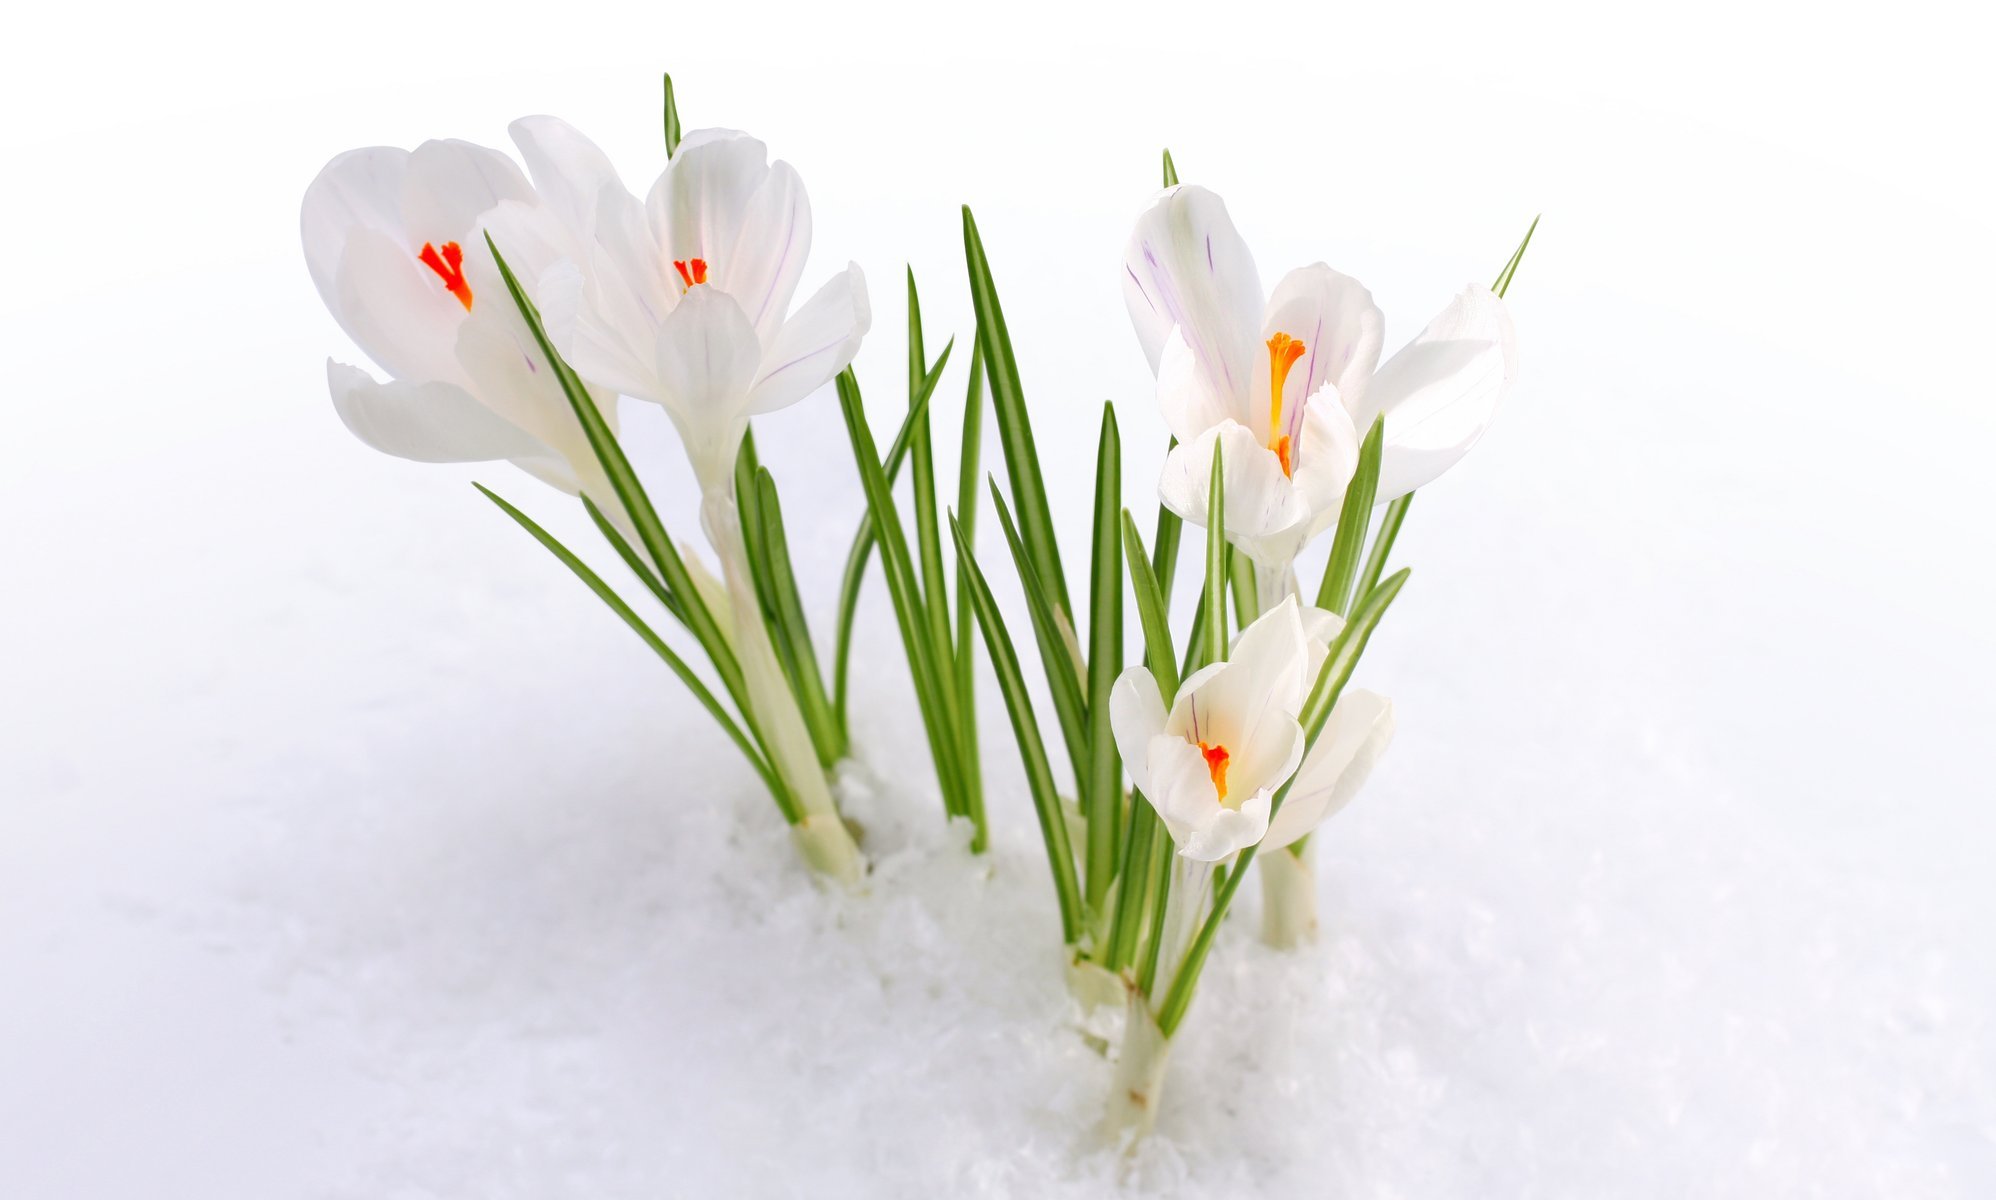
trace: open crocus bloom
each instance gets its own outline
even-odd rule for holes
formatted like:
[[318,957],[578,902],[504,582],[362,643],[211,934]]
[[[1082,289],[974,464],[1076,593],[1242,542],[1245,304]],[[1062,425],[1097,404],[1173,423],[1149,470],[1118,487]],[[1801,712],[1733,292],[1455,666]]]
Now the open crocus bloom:
[[[510,158],[493,149],[453,140],[426,142],[413,151],[378,146],[350,151],[332,159],[308,188],[301,211],[302,238],[309,270],[327,307],[356,344],[392,377],[384,384],[359,368],[328,361],[328,377],[336,410],[352,432],[379,451],[426,463],[507,460],[569,493],[586,492],[612,513],[609,489],[572,409],[506,288],[484,240],[488,230],[529,293],[537,295],[548,277],[566,278],[580,252],[580,232],[559,206],[545,202]],[[516,123],[513,130],[536,173],[558,198],[583,186],[594,192],[610,165],[592,144],[557,119],[536,116]],[[598,406],[615,427],[614,397],[604,395]]]
[[1204,667],[1184,680],[1168,712],[1152,674],[1140,665],[1121,674],[1111,695],[1111,724],[1116,741],[1133,782],[1161,816],[1182,856],[1198,861],[1219,861],[1260,840],[1268,830],[1273,793],[1297,770],[1305,742],[1297,717],[1305,698],[1308,646],[1295,597],[1289,597],[1254,622],[1239,637],[1229,660]]
[[704,491],[726,487],[749,416],[787,407],[818,389],[850,363],[871,320],[864,280],[856,264],[844,269],[792,314],[791,310],[811,241],[810,209],[801,180],[787,162],[768,163],[763,143],[735,130],[702,130],[689,134],[642,204],[611,179],[598,195],[591,261],[565,299],[551,296],[547,315],[558,344],[582,374],[622,393],[664,405],[679,430]]
[[1165,504],[1194,523],[1203,523],[1213,445],[1220,442],[1225,457],[1227,521],[1234,542],[1265,565],[1283,567],[1310,536],[1333,523],[1356,462],[1359,437],[1378,415],[1386,416],[1378,501],[1388,501],[1432,481],[1464,454],[1483,433],[1516,373],[1515,337],[1502,301],[1486,288],[1469,286],[1413,341],[1378,369],[1384,322],[1366,287],[1320,263],[1293,270],[1264,298],[1255,263],[1217,194],[1188,184],[1166,190],[1139,219],[1126,252],[1124,290],[1133,323],[1158,381],[1158,399],[1167,425],[1180,444],[1167,463],[1159,488]]
[[[1374,766],[1390,744],[1396,724],[1391,700],[1364,689],[1346,688],[1306,754],[1281,808],[1273,815],[1262,847],[1265,852],[1285,847],[1302,838],[1347,806],[1362,788]],[[1301,617],[1308,653],[1303,685],[1307,693],[1328,654],[1328,645],[1345,624],[1341,618],[1321,608],[1303,608]]]

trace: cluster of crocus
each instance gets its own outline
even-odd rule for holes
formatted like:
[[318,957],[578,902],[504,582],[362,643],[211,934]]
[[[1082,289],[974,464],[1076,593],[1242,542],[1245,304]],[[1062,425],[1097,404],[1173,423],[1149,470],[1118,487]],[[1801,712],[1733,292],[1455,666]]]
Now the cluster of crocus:
[[[1467,287],[1418,337],[1380,366],[1383,320],[1363,286],[1319,263],[1290,273],[1265,297],[1251,255],[1213,192],[1179,184],[1167,153],[1164,191],[1137,222],[1122,271],[1130,311],[1172,435],[1149,549],[1124,503],[1115,408],[1103,407],[1085,607],[1073,604],[1006,319],[974,219],[963,211],[966,267],[976,317],[954,507],[939,505],[928,409],[951,353],[928,360],[913,277],[908,278],[907,414],[885,456],[877,449],[850,364],[871,319],[864,279],[851,265],[794,305],[811,243],[810,209],[797,173],[743,133],[707,129],[682,137],[667,79],[664,172],[640,201],[588,139],[554,118],[525,118],[511,126],[526,171],[500,151],[454,141],[352,151],[333,160],[307,190],[302,221],[307,264],[329,310],[389,378],[329,362],[334,408],[359,439],[386,453],[424,462],[507,461],[579,500],[618,558],[707,658],[704,675],[588,565],[518,507],[480,488],[602,599],[680,679],[759,774],[811,869],[849,886],[865,878],[865,857],[826,780],[850,746],[846,688],[860,588],[878,549],[947,817],[967,821],[973,854],[987,845],[973,647],[980,634],[1012,727],[1058,898],[1064,961],[1077,1000],[1125,1012],[1107,1127],[1118,1135],[1149,1130],[1170,1049],[1216,936],[1252,863],[1263,880],[1265,941],[1293,947],[1315,930],[1314,879],[1302,854],[1313,830],[1353,799],[1393,735],[1393,705],[1347,683],[1409,572],[1384,569],[1411,497],[1477,441],[1516,374],[1514,337],[1501,298],[1531,234],[1491,288]],[[794,404],[835,380],[866,502],[839,594],[833,686],[827,688],[791,565],[780,493],[756,454],[750,419]],[[988,487],[1026,610],[1072,780],[1064,790],[1046,748],[1019,652],[973,548],[986,385],[1009,485]],[[716,571],[667,531],[632,468],[619,434],[619,398],[660,404],[681,436]],[[1205,527],[1203,588],[1183,643],[1172,632],[1170,607],[1184,523]],[[1329,534],[1328,562],[1312,603],[1296,582],[1298,554]],[[1142,662],[1125,668],[1125,598],[1140,618]],[[904,463],[913,477],[912,537],[893,494]]]

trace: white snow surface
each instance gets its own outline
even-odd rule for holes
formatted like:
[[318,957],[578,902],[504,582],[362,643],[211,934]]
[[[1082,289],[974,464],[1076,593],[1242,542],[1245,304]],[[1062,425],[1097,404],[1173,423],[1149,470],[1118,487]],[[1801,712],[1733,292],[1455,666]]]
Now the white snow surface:
[[[1831,288],[1902,273],[1866,236],[1987,260],[1988,240],[1952,208],[1906,209],[1823,161],[1620,125],[1629,148],[1569,169],[1559,138],[1510,162],[1486,195],[1444,206],[1418,173],[1326,230],[1226,138],[1186,115],[1180,165],[1228,195],[1271,284],[1284,264],[1326,256],[1373,284],[1397,346],[1468,277],[1494,275],[1548,178],[1562,188],[1512,293],[1527,373],[1492,433],[1461,468],[1417,497],[1395,559],[1415,572],[1359,673],[1398,704],[1399,737],[1364,795],[1316,839],[1325,936],[1289,956],[1255,944],[1250,886],[1179,1037],[1156,1138],[1126,1158],[1092,1136],[1110,1073],[1062,987],[1053,898],[1007,724],[987,675],[981,713],[995,841],[981,858],[944,822],[879,579],[862,607],[853,760],[839,778],[875,868],[860,894],[828,893],[805,876],[755,779],[657,660],[466,481],[495,485],[624,582],[570,503],[507,467],[433,468],[377,457],[341,431],[323,392],[324,354],[351,355],[313,297],[289,230],[303,182],[337,148],[437,124],[347,95],[209,112],[186,136],[212,148],[274,120],[293,130],[224,210],[163,240],[160,263],[9,294],[4,336],[23,430],[0,481],[0,1196],[270,1198],[1840,1196],[1996,1195],[1996,820],[1990,801],[1989,389],[1956,360],[1988,326],[1910,286],[1902,312],[1849,306],[1878,329],[1837,328]],[[1140,123],[1116,157],[1073,130],[1045,134],[1074,206],[1009,189],[976,145],[940,147],[920,190],[876,206],[853,181],[887,166],[833,161],[845,115],[783,110],[719,68],[695,81],[701,105],[782,143],[819,200],[814,282],[850,255],[869,269],[877,324],[860,366],[882,440],[896,419],[903,258],[923,279],[932,346],[970,331],[951,196],[976,199],[1040,433],[1073,585],[1082,587],[1097,405],[1118,400],[1132,508],[1141,514],[1164,444],[1111,268],[1167,130]],[[822,647],[859,498],[832,398],[761,421]],[[554,108],[602,70],[472,87],[458,132],[490,141],[511,109]],[[666,424],[626,404],[631,440],[675,530],[698,528]],[[1729,211],[1677,233],[1662,169],[1678,157],[1735,171]],[[634,179],[650,154],[649,74],[634,67],[595,123]],[[1589,131],[1587,104],[1493,99]],[[983,559],[1017,612],[1000,540],[981,537]],[[1840,197],[1827,215],[1782,207],[1800,195]],[[1050,82],[1066,111],[1106,102]],[[1859,240],[1817,261],[1825,230]],[[180,250],[212,232],[231,253]],[[1920,336],[1938,355],[1895,365]]]

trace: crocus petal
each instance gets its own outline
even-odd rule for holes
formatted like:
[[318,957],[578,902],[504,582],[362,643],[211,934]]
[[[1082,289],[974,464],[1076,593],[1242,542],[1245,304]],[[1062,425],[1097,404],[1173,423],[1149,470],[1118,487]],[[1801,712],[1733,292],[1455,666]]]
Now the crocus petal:
[[1355,426],[1366,429],[1376,413],[1385,413],[1385,447],[1377,500],[1388,501],[1431,482],[1459,460],[1482,435],[1517,374],[1517,352],[1514,328],[1502,301],[1487,288],[1475,285],[1466,288],[1425,330],[1376,372],[1361,407],[1353,412]]
[[1179,853],[1186,858],[1211,862],[1224,860],[1262,839],[1268,827],[1272,796],[1268,790],[1259,790],[1243,802],[1238,809],[1220,808],[1181,845]]
[[1119,675],[1110,695],[1110,721],[1116,746],[1137,790],[1148,793],[1150,789],[1148,746],[1152,740],[1164,731],[1166,711],[1156,680],[1147,667],[1139,665],[1128,668]]
[[1305,497],[1282,471],[1279,460],[1250,430],[1230,420],[1209,430],[1189,444],[1183,442],[1169,453],[1160,478],[1159,495],[1166,507],[1197,526],[1206,524],[1213,448],[1216,443],[1222,447],[1225,495],[1225,516],[1228,538],[1268,566],[1282,567],[1288,561],[1279,554],[1278,541],[1298,543],[1308,527],[1310,512]]
[[870,325],[870,306],[862,272],[856,264],[849,264],[845,271],[831,279],[783,324],[764,356],[753,385],[748,411],[759,414],[786,407],[811,394],[849,365]]
[[811,244],[811,213],[804,186],[796,171],[785,161],[774,163],[747,203],[735,241],[717,263],[710,263],[712,281],[736,298],[766,344],[773,339],[792,303]]
[[1275,286],[1261,326],[1264,341],[1281,331],[1305,345],[1305,356],[1292,368],[1284,392],[1293,399],[1313,396],[1327,383],[1334,384],[1347,407],[1358,406],[1379,359],[1383,334],[1383,318],[1369,291],[1357,281],[1320,263],[1292,270]]
[[410,155],[403,183],[402,210],[412,255],[424,241],[440,243],[459,238],[476,225],[480,216],[508,199],[531,205],[535,199],[532,187],[513,160],[497,150],[458,140],[434,140],[423,143]]
[[327,374],[334,407],[344,423],[361,441],[384,453],[419,462],[469,462],[531,457],[548,453],[545,446],[480,403],[465,389],[445,382],[378,382],[360,369],[328,360]]
[[601,191],[607,186],[622,186],[614,167],[598,146],[567,122],[551,116],[527,116],[514,121],[508,128],[525,161],[537,195],[561,222],[581,238],[593,235]]
[[364,352],[392,376],[401,380],[462,382],[453,354],[457,328],[466,316],[466,309],[402,243],[374,230],[354,230],[347,239],[335,280],[335,302],[329,306],[345,331]]
[[1175,842],[1182,847],[1198,829],[1211,822],[1222,809],[1208,764],[1197,745],[1171,733],[1153,737],[1144,751],[1150,785],[1143,793],[1165,823]]
[[1343,693],[1302,765],[1288,797],[1272,819],[1264,848],[1271,850],[1290,845],[1349,805],[1390,743],[1395,727],[1392,703],[1384,697],[1358,688]]
[[402,187],[410,155],[406,150],[390,147],[368,147],[345,152],[331,160],[307,188],[301,208],[301,236],[309,271],[323,301],[339,320],[338,268],[349,236],[356,230],[370,230],[399,245],[405,241],[401,210]]
[[1238,420],[1232,400],[1214,389],[1179,329],[1174,326],[1168,338],[1158,367],[1156,393],[1159,409],[1168,429],[1182,444],[1193,442],[1208,430],[1230,419]]
[[655,350],[655,371],[660,386],[661,400],[679,430],[703,490],[723,486],[731,476],[735,455],[746,427],[750,389],[761,356],[754,330],[734,299],[717,289],[702,286],[691,289],[660,327]]
[[1310,531],[1313,535],[1337,523],[1343,498],[1357,467],[1361,436],[1353,426],[1335,385],[1326,384],[1304,404],[1301,436],[1295,441],[1293,482],[1311,512]]
[[552,274],[543,277],[542,320],[556,348],[583,377],[632,397],[657,402],[664,401],[654,373],[656,330],[677,304],[677,294],[662,276],[671,267],[662,258],[646,220],[643,206],[619,184],[606,184],[598,195],[594,245],[590,250],[590,270],[562,278]]
[[724,277],[730,266],[725,257],[735,249],[749,203],[769,172],[765,144],[736,130],[700,130],[684,138],[676,155],[654,185],[646,205],[654,238],[667,260],[703,259],[715,277]]
[[1220,198],[1202,187],[1187,185],[1166,190],[1139,219],[1125,254],[1124,293],[1136,332],[1154,372],[1159,369],[1171,329],[1177,326],[1218,392],[1230,396],[1244,394],[1252,380],[1263,295],[1251,252],[1233,225]]
[[1235,756],[1248,756],[1248,750],[1275,747],[1273,760],[1251,764],[1258,777],[1241,779],[1241,790],[1277,785],[1287,776],[1268,777],[1288,754],[1288,746],[1280,741],[1282,723],[1292,725],[1303,700],[1302,674],[1307,652],[1297,602],[1291,595],[1251,624],[1236,642],[1223,668],[1193,687],[1181,689],[1168,730],[1188,739],[1226,746]]

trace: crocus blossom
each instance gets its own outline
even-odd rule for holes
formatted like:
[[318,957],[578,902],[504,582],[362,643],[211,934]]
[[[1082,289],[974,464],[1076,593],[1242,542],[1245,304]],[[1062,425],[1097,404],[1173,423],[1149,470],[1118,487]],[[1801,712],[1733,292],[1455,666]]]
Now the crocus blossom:
[[[546,278],[568,279],[582,247],[573,209],[546,202],[513,161],[501,152],[459,140],[427,141],[412,151],[382,146],[354,150],[335,157],[312,182],[303,201],[300,228],[309,271],[327,307],[352,340],[391,377],[383,383],[360,368],[328,361],[328,377],[335,409],[353,434],[380,451],[419,462],[508,461],[570,494],[586,492],[609,512],[620,513],[572,409],[507,290],[484,240],[489,232],[530,294],[539,294]],[[600,150],[554,117],[516,121],[513,131],[539,181],[560,200],[614,175]],[[598,407],[615,427],[614,395],[597,392]]]
[[1133,782],[1158,812],[1183,857],[1204,862],[1220,861],[1261,840],[1268,829],[1273,793],[1296,771],[1304,750],[1304,734],[1296,719],[1306,695],[1309,648],[1296,600],[1289,596],[1250,625],[1237,640],[1229,660],[1207,666],[1185,678],[1168,710],[1152,673],[1144,666],[1131,667],[1119,677],[1110,697],[1112,732]]
[[1203,524],[1214,443],[1223,446],[1229,538],[1265,566],[1283,568],[1308,538],[1333,523],[1356,462],[1359,436],[1383,413],[1385,442],[1377,500],[1384,502],[1429,483],[1465,454],[1486,428],[1517,370],[1514,333],[1502,301],[1486,288],[1470,285],[1417,337],[1381,367],[1383,319],[1366,287],[1320,263],[1290,271],[1265,298],[1253,258],[1218,196],[1199,186],[1168,188],[1139,219],[1125,253],[1124,290],[1132,321],[1157,379],[1158,400],[1167,425],[1180,444],[1168,459],[1159,487],[1164,503],[1189,520]]
[[864,279],[857,265],[848,265],[793,313],[791,307],[811,244],[811,215],[803,184],[789,163],[769,163],[763,143],[741,132],[714,129],[690,133],[642,204],[611,178],[597,196],[590,261],[565,296],[550,296],[547,316],[560,346],[582,374],[629,396],[661,404],[676,423],[703,491],[726,487],[749,416],[787,407],[827,383],[850,362],[871,322]]

